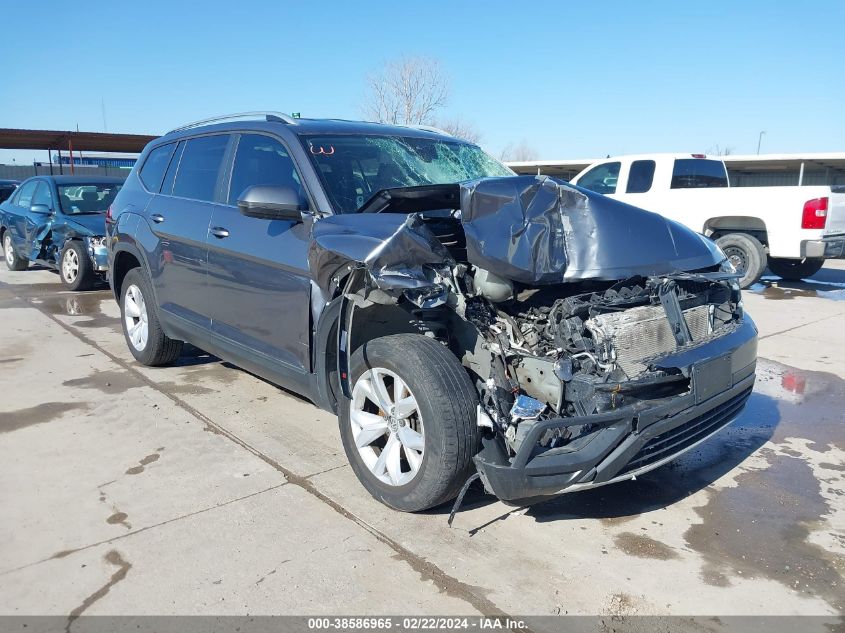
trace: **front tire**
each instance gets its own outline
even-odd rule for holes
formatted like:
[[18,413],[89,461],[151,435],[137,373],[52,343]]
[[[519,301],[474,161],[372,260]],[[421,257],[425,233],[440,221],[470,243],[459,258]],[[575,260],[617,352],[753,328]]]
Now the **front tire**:
[[162,329],[155,304],[151,285],[147,277],[140,268],[134,268],[128,272],[123,281],[121,289],[121,319],[125,338],[130,351],[138,362],[148,366],[159,366],[171,364],[179,358],[183,345],[182,341],[169,338]]
[[765,248],[759,240],[749,234],[741,233],[730,233],[717,238],[716,243],[722,250],[728,259],[742,276],[739,281],[740,287],[744,289],[759,281],[766,267],[766,255]]
[[479,433],[476,423],[477,394],[465,369],[447,348],[430,338],[413,334],[399,334],[371,340],[354,353],[350,365],[351,401],[341,397],[339,409],[340,432],[346,454],[358,479],[372,496],[391,508],[408,512],[422,511],[453,499],[474,468],[471,458],[479,449]]
[[823,267],[825,260],[812,258],[796,259],[778,258],[768,257],[768,267],[777,276],[789,281],[799,281],[815,274]]
[[29,262],[21,257],[15,251],[11,236],[8,230],[3,233],[3,240],[4,258],[8,269],[12,271],[22,271],[28,268]]
[[65,246],[60,259],[59,272],[62,283],[70,290],[75,291],[88,290],[94,285],[95,275],[91,259],[82,241],[75,240],[70,242]]

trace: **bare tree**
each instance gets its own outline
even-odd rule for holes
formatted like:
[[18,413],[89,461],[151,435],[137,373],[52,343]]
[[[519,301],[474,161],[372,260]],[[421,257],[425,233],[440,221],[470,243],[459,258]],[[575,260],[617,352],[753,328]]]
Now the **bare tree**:
[[715,145],[708,149],[707,153],[718,156],[726,156],[730,155],[734,153],[734,148],[731,146],[720,146],[719,144],[715,144]]
[[501,161],[518,162],[522,162],[536,160],[538,156],[538,152],[523,139],[516,144],[512,142],[507,144],[503,149],[500,155]]
[[448,80],[442,70],[438,60],[424,57],[403,57],[395,61],[388,62],[379,74],[368,76],[369,89],[363,105],[364,114],[371,120],[382,123],[399,124],[432,124],[435,112],[445,105],[448,95]]
[[482,139],[482,135],[472,123],[460,118],[452,118],[445,120],[441,120],[436,123],[436,126],[451,135],[475,144],[479,143]]

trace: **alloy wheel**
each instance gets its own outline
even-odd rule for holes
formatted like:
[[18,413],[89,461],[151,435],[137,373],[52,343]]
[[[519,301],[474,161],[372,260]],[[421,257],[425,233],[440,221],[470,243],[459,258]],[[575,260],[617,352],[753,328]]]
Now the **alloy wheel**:
[[65,280],[68,284],[72,284],[76,279],[79,273],[79,259],[76,251],[72,248],[68,248],[65,252],[62,262],[62,274]]
[[383,483],[392,486],[402,486],[412,481],[420,471],[425,450],[425,443],[423,422],[416,399],[405,382],[395,372],[382,368],[371,368],[360,376],[354,385],[350,410],[350,423],[355,444],[362,460],[373,475]]
[[143,295],[139,287],[135,285],[130,285],[124,296],[124,325],[129,341],[136,350],[140,352],[146,348],[149,334],[148,316],[147,309]]
[[12,266],[14,262],[14,251],[10,235],[7,233],[4,237],[4,252],[7,264],[10,266]]

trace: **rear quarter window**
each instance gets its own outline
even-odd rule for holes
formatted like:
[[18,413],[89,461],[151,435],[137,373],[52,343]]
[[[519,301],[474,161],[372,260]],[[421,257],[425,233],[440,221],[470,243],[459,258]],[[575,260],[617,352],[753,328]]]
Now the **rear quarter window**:
[[156,193],[160,191],[163,179],[175,147],[175,143],[170,143],[156,148],[151,151],[148,156],[139,172],[139,176],[145,186],[148,190]]
[[728,187],[728,179],[724,164],[721,160],[694,159],[679,159],[675,160],[670,189],[694,188],[709,188]]

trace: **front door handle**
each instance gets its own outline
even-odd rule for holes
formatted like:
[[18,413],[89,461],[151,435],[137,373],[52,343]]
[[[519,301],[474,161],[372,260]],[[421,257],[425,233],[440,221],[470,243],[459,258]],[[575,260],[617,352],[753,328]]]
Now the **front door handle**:
[[210,233],[217,238],[221,239],[225,238],[229,236],[229,231],[222,227],[210,227]]
[[165,218],[163,215],[159,214],[155,213],[157,214],[152,214],[150,217],[152,221],[156,223],[160,223],[164,222]]

